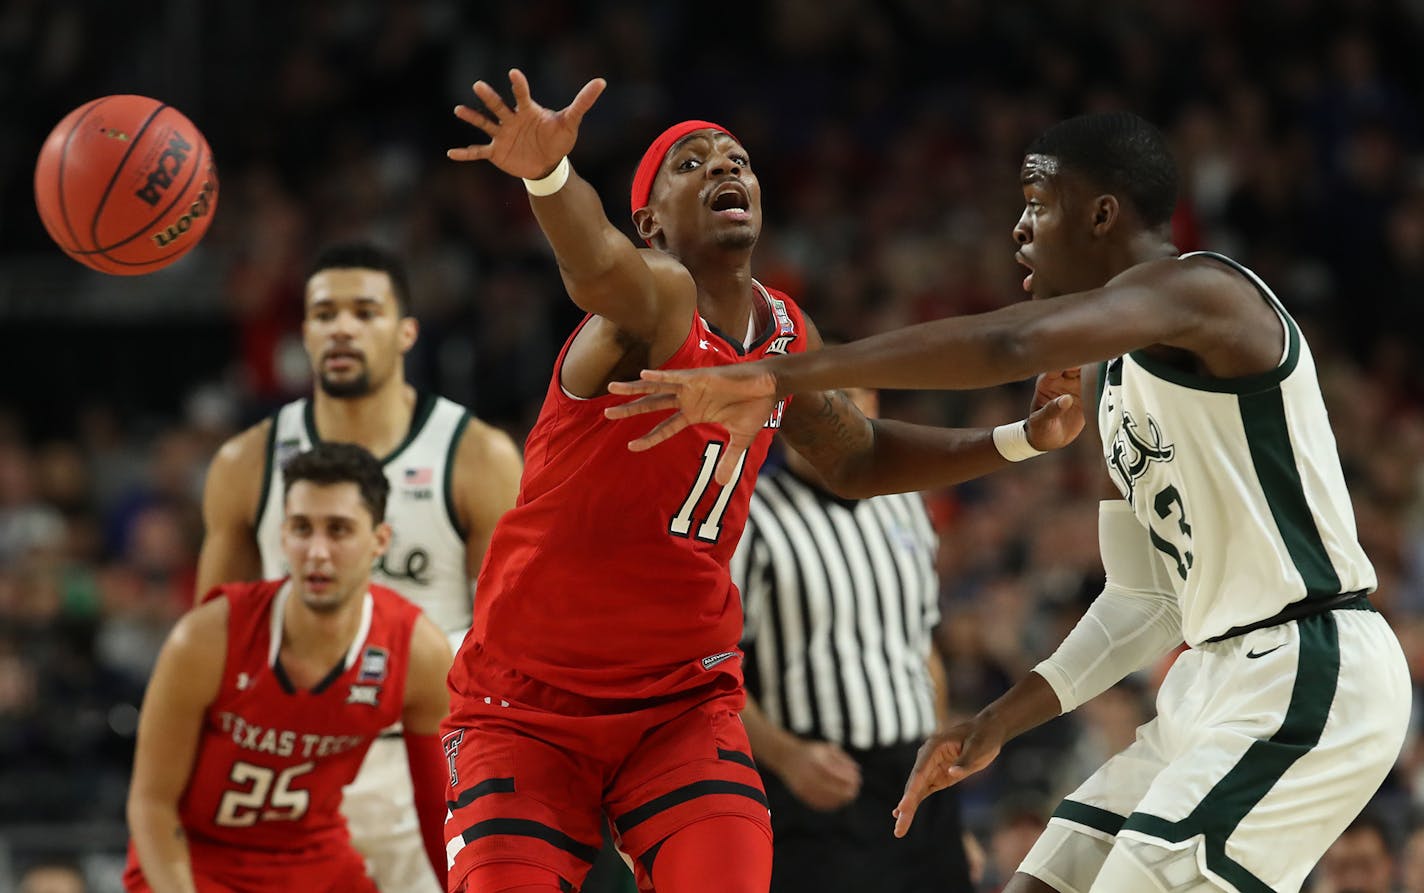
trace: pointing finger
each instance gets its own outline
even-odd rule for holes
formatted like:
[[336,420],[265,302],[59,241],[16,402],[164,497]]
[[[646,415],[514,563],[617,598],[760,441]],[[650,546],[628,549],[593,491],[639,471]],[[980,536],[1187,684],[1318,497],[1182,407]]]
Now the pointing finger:
[[593,105],[606,87],[606,81],[602,78],[596,78],[589,81],[579,92],[566,110],[575,125],[579,124],[586,113]]
[[679,370],[645,369],[640,372],[640,378],[647,382],[658,382],[677,385],[687,384],[693,374],[692,370]]
[[629,449],[635,452],[641,452],[652,448],[672,437],[687,427],[689,423],[686,416],[678,412],[659,423],[647,433],[628,444]]
[[457,105],[454,109],[455,116],[461,120],[478,128],[492,136],[499,127],[499,122],[480,110],[463,105]]
[[478,98],[482,101],[496,119],[502,121],[513,114],[497,91],[484,80],[474,82],[473,89]]
[[508,74],[515,102],[517,109],[527,109],[532,103],[532,96],[527,78],[519,68],[512,68]]
[[613,381],[608,384],[608,391],[613,394],[631,396],[663,393],[668,394],[675,394],[680,389],[677,385],[646,381]]
[[491,153],[490,146],[486,144],[479,144],[460,148],[454,148],[447,150],[447,157],[456,161],[475,161],[489,158]]
[[730,485],[738,475],[745,456],[746,449],[749,444],[748,438],[731,435],[728,449],[724,452],[717,465],[714,476],[716,481],[724,487]]
[[606,408],[604,412],[605,417],[609,419],[622,419],[646,413],[677,408],[677,398],[675,394],[667,393],[655,393],[630,402]]

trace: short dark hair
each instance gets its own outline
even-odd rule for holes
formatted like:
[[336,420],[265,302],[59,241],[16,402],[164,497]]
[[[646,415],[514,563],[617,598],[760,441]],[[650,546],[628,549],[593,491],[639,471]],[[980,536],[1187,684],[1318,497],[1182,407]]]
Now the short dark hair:
[[323,486],[349,482],[357,486],[362,501],[369,511],[375,525],[383,521],[390,488],[381,463],[366,449],[358,445],[345,443],[321,443],[290,459],[283,468],[284,498],[297,481],[306,481]]
[[410,314],[410,295],[408,274],[404,263],[396,254],[372,242],[351,241],[330,244],[319,252],[308,273],[308,279],[320,272],[330,269],[358,268],[374,270],[388,274],[399,315],[405,316]]
[[1060,122],[1043,133],[1029,147],[1025,153],[1056,157],[1063,169],[1075,171],[1109,192],[1129,201],[1147,226],[1156,227],[1170,222],[1179,189],[1177,167],[1163,134],[1150,122],[1130,112],[1110,112],[1079,116]]

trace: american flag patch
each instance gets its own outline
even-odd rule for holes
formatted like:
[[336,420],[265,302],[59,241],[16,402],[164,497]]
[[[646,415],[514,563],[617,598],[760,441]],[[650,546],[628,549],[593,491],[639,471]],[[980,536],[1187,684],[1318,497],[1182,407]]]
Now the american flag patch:
[[422,467],[418,468],[405,468],[403,480],[404,484],[413,486],[418,485],[427,485],[431,483],[432,477],[432,469],[429,467]]

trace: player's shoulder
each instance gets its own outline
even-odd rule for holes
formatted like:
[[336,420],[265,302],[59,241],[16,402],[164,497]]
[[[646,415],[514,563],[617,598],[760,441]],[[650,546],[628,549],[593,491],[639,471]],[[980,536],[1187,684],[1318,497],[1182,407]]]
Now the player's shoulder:
[[422,612],[420,608],[396,590],[374,582],[369,585],[369,591],[373,599],[375,611],[378,615],[402,622],[412,622],[412,618],[419,616]]
[[468,463],[477,467],[482,467],[494,461],[520,458],[519,449],[510,435],[496,426],[482,420],[472,414],[468,414],[466,423],[456,448],[455,461],[461,464]]
[[209,471],[210,480],[213,475],[245,475],[255,470],[260,473],[266,462],[274,419],[269,416],[226,440],[219,448],[213,458]]
[[169,635],[168,646],[176,652],[186,661],[202,661],[221,660],[226,650],[228,629],[232,609],[229,599],[241,590],[224,586],[217,589],[218,593],[228,597],[213,597],[185,613],[174,626]]

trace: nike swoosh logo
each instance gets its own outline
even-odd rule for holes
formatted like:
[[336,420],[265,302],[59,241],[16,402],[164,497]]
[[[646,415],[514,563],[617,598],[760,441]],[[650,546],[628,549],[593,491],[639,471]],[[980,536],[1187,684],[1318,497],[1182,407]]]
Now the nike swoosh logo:
[[1270,649],[1260,652],[1250,651],[1245,655],[1249,659],[1260,658],[1284,647],[1285,642]]

